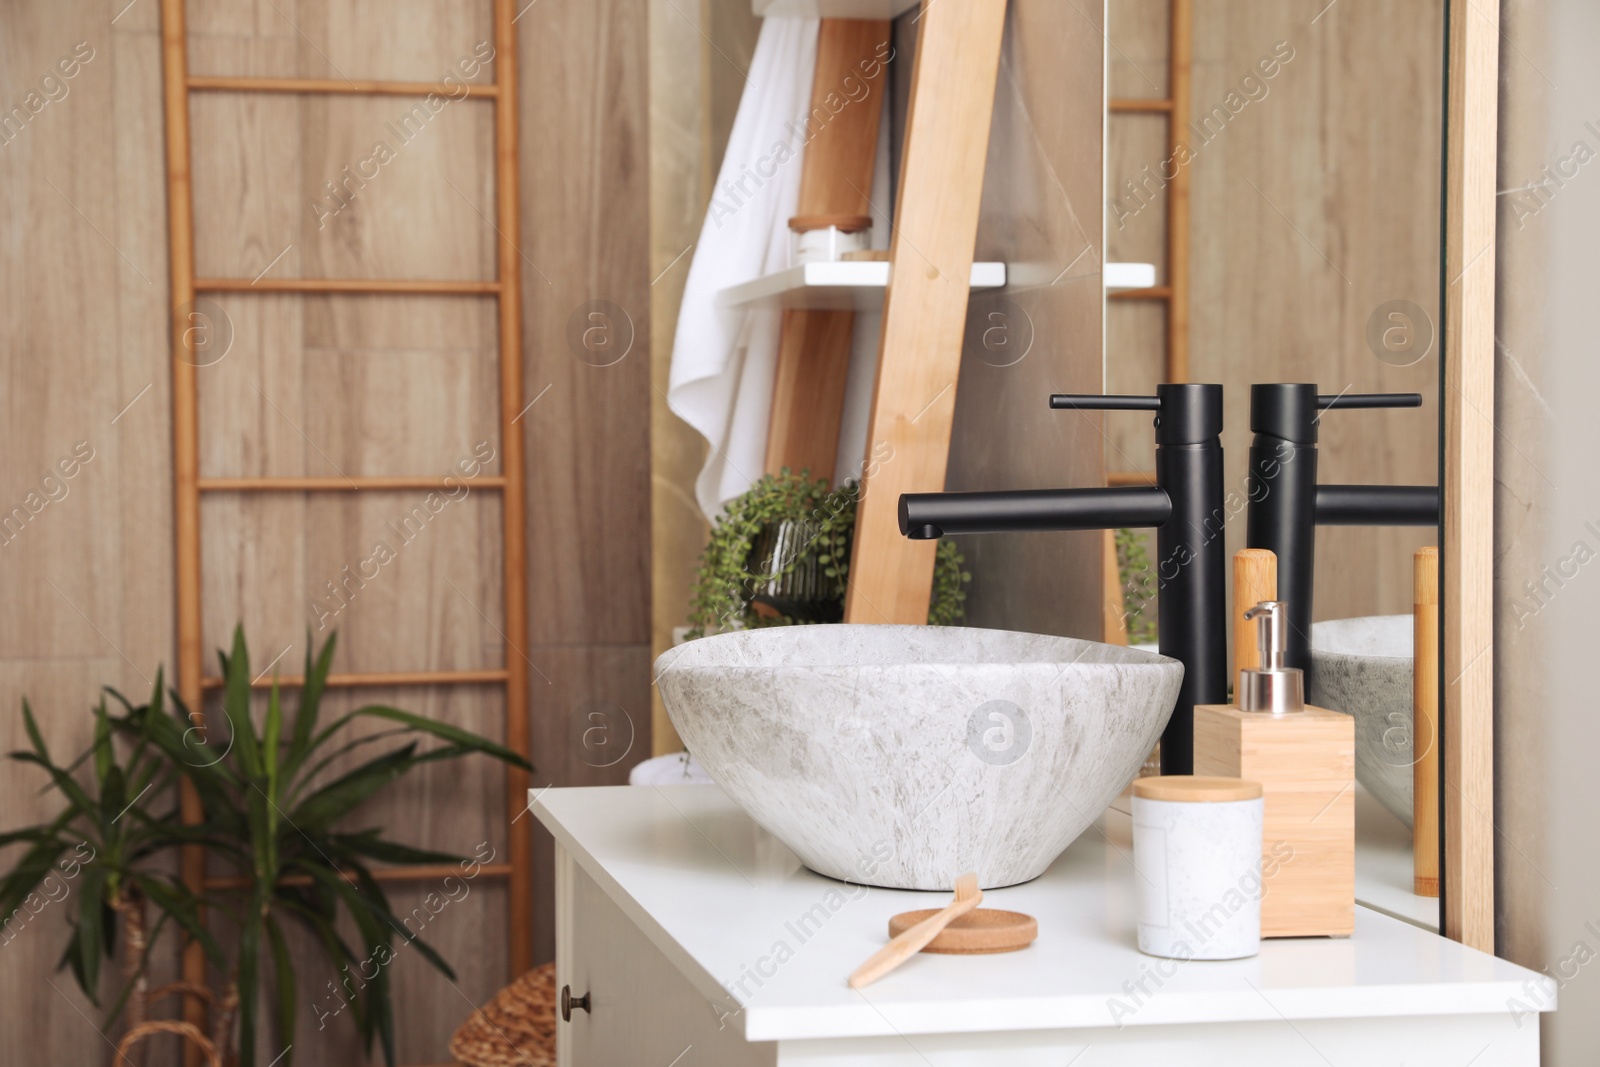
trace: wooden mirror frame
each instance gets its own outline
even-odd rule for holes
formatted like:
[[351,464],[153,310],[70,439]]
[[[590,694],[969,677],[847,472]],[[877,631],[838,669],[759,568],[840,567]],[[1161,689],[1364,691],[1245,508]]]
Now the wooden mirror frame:
[[1443,650],[1441,655],[1442,853],[1441,929],[1447,937],[1488,952],[1494,951],[1493,599],[1494,317],[1499,18],[1496,5],[1448,0],[1445,243],[1446,280],[1441,389],[1443,393],[1441,604]]

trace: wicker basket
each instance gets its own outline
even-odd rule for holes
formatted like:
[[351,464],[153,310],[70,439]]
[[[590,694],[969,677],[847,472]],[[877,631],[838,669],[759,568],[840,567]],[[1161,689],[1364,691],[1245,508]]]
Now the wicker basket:
[[136,1044],[154,1035],[163,1033],[176,1034],[202,1051],[210,1067],[222,1067],[222,1060],[210,1040],[195,1026],[187,1022],[172,1020],[152,1020],[137,1025],[129,1029],[116,1047],[115,1062],[119,1064],[134,1062],[127,1056]]
[[491,1002],[472,1014],[456,1031],[449,1044],[450,1053],[466,1067],[556,1067],[556,1018],[555,967],[550,962],[522,975],[498,993]]

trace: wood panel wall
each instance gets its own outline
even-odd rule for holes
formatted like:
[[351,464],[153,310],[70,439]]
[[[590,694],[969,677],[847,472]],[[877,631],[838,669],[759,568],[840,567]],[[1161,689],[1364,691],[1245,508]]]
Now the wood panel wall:
[[[58,98],[0,146],[7,418],[0,427],[0,499],[26,507],[32,490],[48,501],[0,549],[7,594],[0,606],[0,728],[6,750],[22,745],[17,703],[28,694],[56,751],[73,752],[88,741],[88,704],[103,683],[137,694],[172,655],[171,438],[166,326],[165,180],[156,4],[25,1],[0,9],[0,94],[9,110],[83,40],[96,50]],[[617,782],[650,747],[648,360],[650,343],[644,2],[535,6],[520,17],[525,345],[530,646],[533,724],[536,785]],[[494,271],[492,108],[467,99],[421,121],[406,98],[329,98],[206,93],[193,101],[197,272],[214,276],[491,279]],[[208,309],[232,336],[226,356],[200,372],[202,475],[434,475],[497,446],[494,302],[488,297],[297,296],[247,293],[214,296]],[[467,487],[429,518],[421,494],[208,496],[202,509],[206,642],[214,648],[242,618],[257,661],[297,669],[306,637],[339,628],[341,670],[494,668],[502,664],[499,494]],[[441,0],[189,0],[194,73],[436,80],[491,41],[490,4]],[[441,1062],[451,1030],[506,980],[505,887],[485,880],[430,926],[429,937],[459,971],[453,984],[412,960],[395,964],[401,1062]],[[54,968],[60,929],[40,924],[0,951],[0,1060],[95,1063],[106,1045],[74,1009],[96,1016]],[[425,769],[359,818],[424,846],[470,853],[485,841],[504,859],[503,776],[487,766]],[[384,701],[496,735],[506,714],[498,686],[335,693],[334,705]],[[295,1054],[307,1065],[363,1061],[340,1019],[321,1030],[305,1004]],[[29,776],[0,776],[6,827],[54,809]],[[553,958],[548,838],[528,825],[513,832],[539,833],[536,959]],[[615,361],[571,339],[594,303],[632,350]],[[63,487],[40,479],[82,440],[93,455]],[[375,580],[349,580],[380,539],[397,548]],[[391,151],[373,179],[349,179],[380,141]],[[300,945],[302,990],[322,988],[313,957]],[[395,905],[409,908],[430,886],[394,888]],[[469,80],[493,80],[492,62]]]
[[[1433,484],[1438,472],[1443,5],[1378,0],[1338,4],[1229,0],[1197,8],[1194,20],[1193,121],[1225,103],[1251,73],[1262,88],[1208,140],[1192,132],[1191,378],[1226,384],[1227,486],[1243,494],[1248,444],[1248,385],[1260,381],[1316,381],[1324,392],[1415,391],[1426,397],[1421,411],[1337,412],[1321,422],[1321,477],[1325,482]],[[1411,552],[1436,535],[1415,529],[1327,528],[1318,533],[1316,619],[1409,611]],[[1107,223],[1110,259],[1154,262],[1164,280],[1164,213],[1159,179],[1148,179],[1164,158],[1161,117],[1119,116],[1110,129]],[[1153,98],[1164,94],[1167,26],[1165,0],[1113,0],[1110,6],[1111,95]],[[1151,302],[1114,302],[1108,314],[1107,391],[1147,391],[1159,378],[1163,308]],[[1428,356],[1405,368],[1377,359],[1366,338],[1368,320],[1380,304],[1409,300],[1431,318],[1435,344]],[[1109,423],[1113,453],[1136,461],[1127,469],[1153,470],[1151,434],[1145,420],[1122,417]],[[1256,68],[1281,42],[1294,54],[1269,80]],[[1243,546],[1244,514],[1229,522],[1229,551]],[[1126,181],[1148,188],[1148,207],[1128,193]],[[1115,199],[1133,211],[1119,228]]]
[[[118,4],[80,1],[0,5],[0,106],[8,114],[33,92],[37,114],[0,132],[0,367],[5,418],[0,419],[0,499],[7,518],[24,509],[0,539],[0,751],[26,747],[18,708],[29,696],[51,751],[76,753],[92,734],[88,710],[103,683],[147,693],[158,664],[173,662],[170,427],[160,53],[153,4],[141,4],[112,24]],[[47,909],[0,947],[0,1061],[11,1063],[98,1063],[110,1056],[102,1037],[78,1013],[95,1014],[70,976],[55,969],[65,940],[60,916]],[[8,827],[49,817],[59,808],[57,797],[39,794],[43,777],[7,763],[0,772],[0,821]],[[89,458],[70,479],[60,478],[58,465],[83,441]],[[56,66],[85,42],[74,78],[63,78]],[[17,852],[0,853],[9,866]]]

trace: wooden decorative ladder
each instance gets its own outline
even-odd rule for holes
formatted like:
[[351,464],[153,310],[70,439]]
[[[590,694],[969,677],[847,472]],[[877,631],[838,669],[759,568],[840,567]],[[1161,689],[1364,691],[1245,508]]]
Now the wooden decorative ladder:
[[[189,98],[193,92],[272,93],[424,97],[436,93],[459,98],[461,87],[433,83],[189,75],[185,0],[161,0],[172,320],[178,692],[200,722],[205,693],[221,683],[203,675],[200,504],[205,493],[338,493],[441,489],[445,480],[437,477],[200,477],[197,368],[187,344],[190,312],[197,293],[249,293],[476,295],[496,298],[498,309],[500,475],[474,478],[473,487],[500,492],[503,512],[504,666],[499,669],[336,674],[327,679],[329,687],[504,685],[506,745],[529,757],[527,624],[522,414],[521,281],[515,235],[519,232],[516,46],[513,0],[492,0],[496,81],[467,87],[469,97],[489,99],[495,105],[497,272],[489,281],[197,278],[195,272]],[[508,863],[484,865],[482,875],[508,880],[510,959],[513,975],[532,967],[531,838],[508,827],[526,808],[527,774],[507,769]],[[230,880],[207,878],[203,853],[190,848],[183,857],[182,876],[191,889],[228,887]],[[374,872],[380,881],[410,881],[456,873],[454,865],[435,870],[422,868]],[[206,961],[198,944],[188,945],[184,957],[184,978],[204,984]],[[186,822],[199,820],[199,799],[185,787],[181,809]],[[184,1011],[188,1020],[204,1027],[204,1006],[191,998]],[[302,680],[291,676],[281,683],[294,686]],[[191,1048],[185,1055],[194,1064],[198,1054]]]
[[[1168,71],[1168,96],[1164,98],[1112,98],[1108,104],[1109,114],[1161,114],[1167,117],[1167,158],[1174,161],[1174,174],[1164,187],[1167,195],[1166,234],[1167,285],[1110,293],[1110,300],[1161,301],[1167,308],[1163,382],[1180,383],[1189,381],[1189,311],[1190,175],[1187,163],[1177,164],[1178,149],[1187,117],[1191,112],[1192,56],[1192,0],[1170,0]],[[1138,471],[1107,471],[1108,485],[1152,485],[1154,473]]]
[[[934,544],[909,541],[899,534],[897,509],[900,493],[943,490],[949,448],[985,159],[1005,18],[1005,0],[951,4],[923,1],[890,255],[891,271],[861,484],[862,496],[847,594],[845,622],[925,623],[934,564]],[[833,473],[851,347],[852,311],[790,309],[783,315],[766,470],[805,469],[824,477]],[[867,215],[880,108],[847,109],[807,146],[798,210],[801,215]],[[1161,300],[1167,307],[1165,382],[1188,380],[1188,170],[1180,165],[1168,186],[1167,285],[1112,293],[1113,300]],[[891,33],[888,21],[826,19],[822,20],[811,103],[814,110]],[[1175,153],[1191,96],[1191,0],[1171,0],[1169,98],[1111,100],[1110,112],[1167,114],[1169,151]],[[1104,536],[1105,640],[1127,641],[1113,531]],[[1148,472],[1112,471],[1106,474],[1110,485],[1148,484],[1154,476]]]
[[[890,251],[891,277],[885,299],[881,342],[845,614],[846,622],[925,624],[932,587],[935,545],[900,537],[896,509],[900,493],[943,489],[971,276],[988,138],[1005,18],[1006,0],[924,1]],[[787,467],[829,478],[833,472],[851,348],[852,311],[791,309],[783,317],[766,467],[770,472]],[[867,215],[882,107],[847,108],[819,132],[805,150],[799,203],[801,215]],[[890,22],[880,20],[822,19],[811,105],[828,110],[825,101],[890,35]]]

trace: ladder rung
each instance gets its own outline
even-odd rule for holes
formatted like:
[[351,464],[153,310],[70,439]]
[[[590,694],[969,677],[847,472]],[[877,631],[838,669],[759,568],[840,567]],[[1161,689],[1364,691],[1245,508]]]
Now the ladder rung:
[[495,295],[501,292],[500,282],[492,280],[331,279],[312,279],[288,278],[251,280],[243,278],[196,278],[194,288],[198,292],[293,292],[316,293],[394,293],[416,295]]
[[342,492],[420,490],[452,490],[463,485],[478,489],[501,490],[505,485],[505,477],[497,475],[484,475],[469,479],[447,479],[443,477],[376,476],[356,477],[213,477],[198,479],[198,489],[203,492]]
[[214,91],[310,94],[425,96],[433,93],[458,100],[461,89],[467,89],[467,97],[494,97],[498,95],[498,86],[492,83],[484,84],[460,83],[451,86],[440,83],[372,80],[319,79],[241,76],[192,75],[186,80],[190,91]]
[[1147,486],[1156,484],[1156,477],[1154,473],[1139,471],[1114,471],[1106,473],[1106,482],[1108,486],[1116,487],[1135,486]]
[[[509,672],[503,669],[403,672],[382,672],[330,674],[324,684],[329,688],[361,688],[501,684],[507,680]],[[278,686],[287,689],[298,688],[304,684],[303,675],[285,675],[276,679]],[[202,687],[207,690],[221,689],[225,683],[223,678],[211,677],[202,680]],[[274,678],[262,677],[252,681],[252,688],[269,689],[274,683]]]
[[1114,98],[1108,102],[1108,111],[1115,113],[1167,113],[1173,110],[1173,102],[1169,99],[1141,98]]
[[[382,883],[409,883],[438,880],[448,877],[466,878],[459,864],[427,865],[404,868],[380,868],[371,872],[375,881]],[[207,877],[204,882],[205,889],[241,890],[250,888],[253,881],[243,876]],[[482,864],[475,877],[506,878],[511,874],[510,864]],[[309,876],[293,875],[279,879],[278,885],[288,887],[305,887],[313,884]],[[354,882],[354,875],[344,874],[344,880]]]
[[1115,300],[1169,300],[1172,295],[1171,287],[1159,286],[1155,287],[1116,291],[1108,294],[1109,298]]

